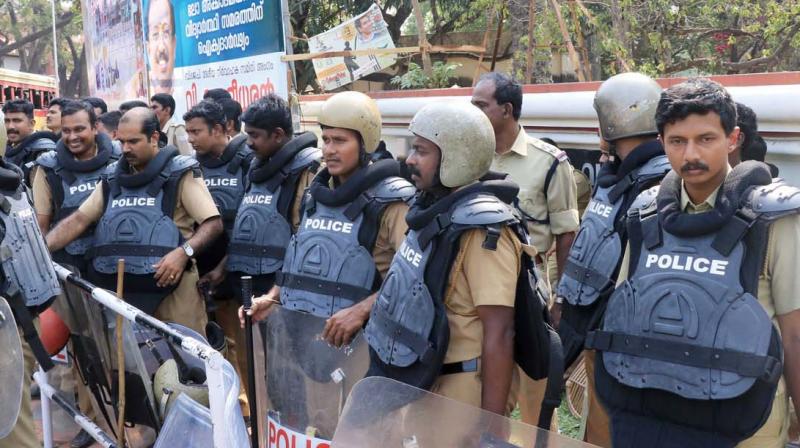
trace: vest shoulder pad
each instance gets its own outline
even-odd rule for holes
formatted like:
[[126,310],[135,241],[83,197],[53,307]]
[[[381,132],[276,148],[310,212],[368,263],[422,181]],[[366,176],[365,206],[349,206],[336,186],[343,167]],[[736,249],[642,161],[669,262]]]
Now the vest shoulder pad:
[[113,177],[115,173],[117,165],[120,162],[116,161],[113,161],[108,164],[102,174],[102,177],[105,178]]
[[487,225],[511,222],[517,219],[512,206],[503,202],[497,198],[489,195],[476,195],[460,203],[452,213],[451,220],[454,224],[469,225]]
[[113,140],[112,143],[112,147],[111,160],[119,160],[122,156],[122,148],[121,143],[117,140]]
[[662,177],[668,173],[672,168],[666,155],[661,155],[651,159],[638,170],[637,177],[639,178],[658,177]]
[[411,199],[416,192],[416,188],[412,184],[402,177],[389,177],[382,180],[370,188],[370,192],[375,199],[380,202],[386,202],[407,201]]
[[194,158],[190,156],[186,155],[177,155],[171,160],[170,165],[171,163],[170,169],[172,174],[180,174],[187,171],[191,169],[199,169],[199,162]]
[[301,150],[289,163],[287,168],[290,172],[294,172],[302,170],[315,163],[318,163],[322,157],[322,150],[315,147],[309,147]]
[[767,185],[755,187],[751,191],[748,198],[748,204],[755,212],[776,218],[793,213],[800,213],[800,189],[790,185],[780,180]]
[[37,151],[48,150],[52,150],[56,148],[56,143],[49,139],[45,138],[40,138],[30,143],[29,150],[33,152]]
[[36,159],[36,164],[42,166],[46,168],[55,169],[57,165],[57,158],[55,150],[51,150],[41,154]]
[[640,213],[651,209],[655,209],[657,196],[660,186],[655,186],[642,192],[638,195],[631,205],[628,213],[634,212],[638,212]]

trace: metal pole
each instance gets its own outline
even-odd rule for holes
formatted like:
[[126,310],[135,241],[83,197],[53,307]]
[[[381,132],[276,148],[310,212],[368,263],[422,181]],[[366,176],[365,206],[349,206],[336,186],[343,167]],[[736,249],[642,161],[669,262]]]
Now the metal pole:
[[[43,442],[44,448],[53,448],[53,433],[52,424],[51,401],[47,393],[40,393],[41,410],[42,414]],[[43,381],[46,382],[46,374],[40,366],[39,371],[42,374],[38,377],[34,375],[37,384],[39,384],[39,378],[43,377]],[[40,390],[41,392],[41,385]]]
[[56,95],[60,95],[60,81],[58,65],[57,46],[56,19],[55,0],[51,0],[52,23],[53,41],[53,50],[54,70],[56,82]]
[[[258,414],[255,373],[253,334],[253,326],[252,317],[248,314],[252,305],[252,276],[241,276],[241,287],[245,320],[246,346],[247,366],[248,396],[251,418],[251,422]],[[251,425],[251,447],[258,448],[259,444],[259,437],[258,424]]]

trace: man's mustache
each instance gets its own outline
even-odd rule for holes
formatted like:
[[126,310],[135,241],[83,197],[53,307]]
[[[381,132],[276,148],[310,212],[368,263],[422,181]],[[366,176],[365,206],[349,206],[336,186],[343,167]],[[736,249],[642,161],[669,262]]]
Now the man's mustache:
[[418,169],[412,166],[408,166],[407,164],[407,170],[408,168],[409,175],[413,175],[419,177],[421,177],[421,174]]
[[709,166],[702,162],[688,162],[682,166],[680,172],[684,173],[691,170],[696,170],[709,171]]

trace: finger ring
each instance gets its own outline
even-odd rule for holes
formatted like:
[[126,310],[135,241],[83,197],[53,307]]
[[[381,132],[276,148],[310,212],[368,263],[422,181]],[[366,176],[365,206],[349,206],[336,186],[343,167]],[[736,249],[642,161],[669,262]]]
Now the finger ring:
[[174,280],[175,278],[175,276],[174,275],[170,275],[169,278],[170,280]]

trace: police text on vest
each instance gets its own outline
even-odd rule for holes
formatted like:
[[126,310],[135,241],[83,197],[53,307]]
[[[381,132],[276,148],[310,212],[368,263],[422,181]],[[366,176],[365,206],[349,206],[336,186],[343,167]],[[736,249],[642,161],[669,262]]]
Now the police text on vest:
[[352,232],[353,224],[330,219],[320,218],[312,218],[306,220],[304,226],[305,229],[321,230],[326,231],[331,231],[349,234]]
[[156,199],[151,197],[146,198],[142,197],[131,197],[125,198],[112,200],[111,206],[112,208],[123,207],[151,207],[155,206]]
[[702,257],[684,256],[680,255],[664,254],[660,255],[654,254],[647,254],[646,267],[650,267],[655,264],[659,269],[668,269],[682,271],[693,271],[699,273],[709,273],[715,275],[724,276],[727,266],[729,262],[725,260],[710,259]]
[[273,195],[248,195],[243,198],[243,203],[245,204],[266,205],[270,205],[272,201]]
[[612,206],[591,200],[587,207],[590,212],[605,218],[608,218],[612,210]]
[[406,261],[410,263],[415,267],[419,267],[422,256],[423,255],[408,246],[405,241],[401,245],[399,253]]
[[69,190],[70,195],[77,193],[82,193],[94,191],[96,187],[97,182],[89,182],[70,187]]
[[238,187],[238,178],[208,178],[203,180],[207,187]]

